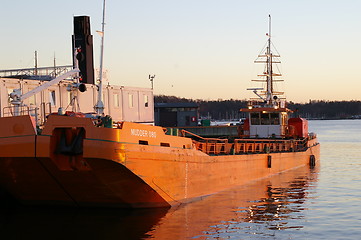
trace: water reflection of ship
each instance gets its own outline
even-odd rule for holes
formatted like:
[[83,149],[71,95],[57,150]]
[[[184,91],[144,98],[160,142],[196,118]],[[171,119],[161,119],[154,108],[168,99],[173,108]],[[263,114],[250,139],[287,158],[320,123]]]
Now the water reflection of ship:
[[[278,221],[278,220],[287,219],[289,215],[295,212],[299,212],[304,209],[302,205],[307,200],[307,196],[306,189],[308,186],[307,180],[302,177],[289,183],[289,186],[282,187],[277,187],[270,185],[267,186],[267,197],[256,201],[250,206],[246,209],[240,211],[248,211],[248,216],[243,220],[250,222],[258,223]],[[277,227],[271,227],[271,229],[280,229],[284,227],[277,224]],[[289,228],[286,225],[284,228]],[[292,228],[296,228],[293,225]],[[286,224],[288,222],[283,222]]]
[[1,208],[0,213],[0,239],[50,239],[54,240],[59,239],[65,239],[69,240],[76,239],[125,239],[130,240],[147,238],[146,234],[166,213],[168,209],[138,209],[134,210],[108,209],[89,209],[49,208],[43,208],[25,207],[13,206],[16,208],[8,209]]
[[[291,219],[304,217],[302,211],[306,208],[305,203],[309,198],[309,193],[317,181],[318,168],[310,169],[306,166],[263,179],[207,197],[200,201],[184,205],[178,208],[164,209],[110,210],[101,209],[97,210],[81,210],[57,208],[40,209],[15,206],[11,209],[7,206],[0,211],[0,238],[20,239],[37,236],[41,238],[49,236],[53,239],[72,239],[89,237],[91,239],[97,238],[110,239],[183,239],[192,238],[201,239],[218,236],[222,234],[226,236],[237,230],[238,234],[242,233],[246,234],[251,233],[256,235],[260,225],[265,224],[268,229],[302,228],[302,226],[292,226]],[[55,238],[53,232],[59,232]],[[23,231],[17,231],[20,227]]]
[[175,210],[171,209],[152,230],[148,234],[157,239],[182,239],[193,238],[197,239],[214,238],[219,237],[223,239],[231,236],[235,232],[239,234],[263,234],[264,230],[260,231],[260,226],[265,225],[265,230],[298,229],[304,227],[292,224],[293,219],[297,219],[304,218],[303,210],[307,209],[306,203],[309,199],[309,195],[317,181],[319,167],[310,170],[307,166],[300,168],[267,178],[242,186],[207,197],[201,201],[192,203]]

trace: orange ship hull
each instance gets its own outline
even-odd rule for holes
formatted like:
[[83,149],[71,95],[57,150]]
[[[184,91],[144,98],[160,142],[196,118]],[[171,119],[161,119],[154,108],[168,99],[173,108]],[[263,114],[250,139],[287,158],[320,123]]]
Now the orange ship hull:
[[316,138],[309,140],[305,151],[296,151],[246,154],[210,155],[198,150],[191,138],[166,135],[161,127],[124,122],[117,128],[96,127],[90,118],[50,115],[41,133],[38,134],[30,116],[0,118],[0,126],[4,126],[0,133],[0,187],[8,192],[19,201],[26,204],[41,204],[74,206],[79,207],[98,206],[134,208],[149,207],[168,207],[191,201],[226,189],[288,170],[309,164],[311,156],[318,165],[320,148]]

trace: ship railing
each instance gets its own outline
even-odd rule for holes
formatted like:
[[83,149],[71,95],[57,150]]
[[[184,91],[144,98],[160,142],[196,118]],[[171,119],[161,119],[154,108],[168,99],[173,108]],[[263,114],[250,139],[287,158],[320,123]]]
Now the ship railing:
[[[257,97],[257,99],[251,99],[247,102],[247,106],[250,107],[260,107],[265,105],[265,102],[264,101],[260,101]],[[285,108],[287,105],[286,101],[281,101],[277,102],[275,102],[271,105],[274,107],[283,108]]]
[[21,116],[28,115],[34,118],[35,122],[36,122],[37,126],[39,126],[43,125],[46,121],[47,117],[51,112],[51,104],[49,103],[41,103],[39,108],[35,105],[30,104],[30,106],[28,105],[12,106],[4,107],[2,112],[2,116],[5,117]]
[[292,139],[286,140],[263,139],[255,139],[257,140],[249,139],[235,139],[234,144],[234,154],[258,153],[262,153],[283,152],[289,152],[302,151],[307,149],[307,139],[297,140]]
[[301,140],[292,140],[294,139],[286,140],[277,140],[259,139],[255,140],[235,139],[233,143],[229,143],[227,139],[203,139],[202,141],[198,141],[194,140],[193,142],[196,149],[208,154],[214,155],[227,154],[247,154],[266,153],[289,152],[294,152],[303,151],[309,148],[307,139]]
[[314,146],[319,144],[317,140],[317,135],[314,133],[309,133],[308,136],[307,146],[310,147]]
[[229,143],[228,144],[228,139],[214,138],[205,138],[193,133],[183,129],[179,131],[181,136],[186,136],[186,133],[187,134],[191,135],[194,139],[195,138],[199,140],[193,140],[193,143],[196,149],[208,154],[214,155],[225,154],[229,154],[233,144]]
[[310,147],[310,142],[308,138],[298,139],[235,139],[233,143],[229,143],[228,139],[212,138],[205,138],[185,130],[181,130],[181,135],[185,136],[185,134],[191,135],[195,138],[199,138],[197,140],[193,140],[193,143],[196,149],[203,152],[207,154],[215,155],[226,154],[244,154],[265,153],[288,152],[292,152],[303,151]]
[[16,109],[16,107],[12,106],[4,107],[3,110],[3,117],[23,116],[25,115],[36,116],[37,116],[39,108],[31,106],[27,106],[23,105],[24,106],[21,106]]
[[51,114],[52,110],[51,111],[52,105],[50,102],[44,103],[46,102],[42,102],[40,105],[40,125],[42,125],[46,122],[47,118],[48,115]]
[[215,142],[214,139],[207,141],[203,142],[197,141],[193,141],[194,144],[196,149],[208,154],[214,155],[225,154],[229,154],[233,145],[233,144],[230,143],[229,144],[227,139],[216,139],[219,141]]
[[308,137],[310,140],[315,139],[317,138],[317,134],[312,132],[310,133],[308,133]]

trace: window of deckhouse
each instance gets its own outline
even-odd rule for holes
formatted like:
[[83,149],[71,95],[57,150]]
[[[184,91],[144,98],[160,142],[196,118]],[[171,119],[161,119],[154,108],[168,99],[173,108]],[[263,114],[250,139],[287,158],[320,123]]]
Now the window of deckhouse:
[[49,101],[51,105],[51,106],[55,106],[56,104],[56,97],[55,92],[54,90],[50,90],[49,93]]
[[[8,97],[9,95],[11,93],[12,93],[14,89],[12,88],[7,88]],[[9,96],[8,98],[9,104],[10,104],[11,99]]]
[[128,96],[129,108],[133,108],[134,106],[133,98],[133,94],[129,94]]
[[[254,125],[279,125],[280,123],[280,117],[279,113],[271,113],[263,112],[261,113],[251,113],[251,124]],[[282,120],[284,121],[283,118]]]
[[119,93],[118,95],[117,93],[113,95],[114,99],[114,107],[119,107]]
[[278,125],[280,124],[280,120],[279,113],[270,113],[271,125]]
[[260,125],[260,113],[256,112],[257,113],[251,113],[250,115],[251,121],[251,125]]
[[145,107],[148,107],[149,105],[149,99],[148,95],[144,95],[144,103]]
[[261,113],[261,125],[270,125],[270,114],[268,113]]

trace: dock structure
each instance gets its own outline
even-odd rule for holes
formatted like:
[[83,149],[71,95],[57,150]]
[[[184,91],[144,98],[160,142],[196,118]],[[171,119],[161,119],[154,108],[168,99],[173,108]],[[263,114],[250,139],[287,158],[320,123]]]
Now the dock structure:
[[0,77],[3,78],[10,78],[29,79],[40,79],[38,78],[50,80],[55,78],[60,75],[65,73],[73,69],[73,65],[64,65],[62,66],[42,67],[26,68],[12,69],[4,70],[0,70]]

